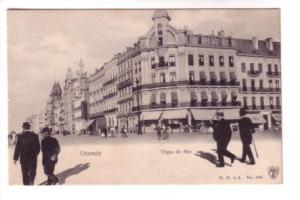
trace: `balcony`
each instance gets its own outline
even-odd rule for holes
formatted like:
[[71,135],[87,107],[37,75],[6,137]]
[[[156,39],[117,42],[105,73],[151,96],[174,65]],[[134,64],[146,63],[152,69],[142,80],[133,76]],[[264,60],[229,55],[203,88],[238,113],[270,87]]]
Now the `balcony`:
[[247,72],[248,76],[255,77],[259,76],[261,72],[259,71],[258,71],[251,70]]
[[267,71],[266,74],[267,76],[272,77],[280,77],[281,76],[281,72],[277,72]]
[[281,88],[264,88],[248,87],[242,87],[241,92],[244,93],[277,93],[281,92]]
[[105,114],[113,112],[115,112],[119,109],[115,108],[110,109],[106,110],[103,112]]
[[117,92],[112,92],[114,93],[111,93],[107,95],[103,96],[103,99],[107,99],[113,97],[117,95]]
[[107,81],[103,83],[103,86],[106,86],[110,84],[115,82],[116,80],[116,78],[114,78],[112,79]]
[[128,86],[132,85],[132,80],[131,79],[127,79],[127,80],[121,82],[117,84],[117,89],[120,90]]
[[239,86],[241,82],[232,80],[232,81],[221,82],[217,81],[212,84],[210,81],[203,80],[199,81],[191,80],[188,80],[184,81],[180,81],[166,82],[158,83],[146,84],[131,88],[133,92],[136,91],[144,89],[148,89],[164,87],[168,87],[185,85],[206,86],[206,87],[213,86]]
[[248,106],[250,105],[244,105],[243,107],[248,110],[281,110],[281,105],[277,105],[275,106],[276,105],[271,105],[267,106],[263,105],[259,106],[255,105]]
[[133,111],[146,110],[157,109],[172,108],[191,107],[197,107],[208,108],[212,107],[216,108],[231,107],[239,107],[241,106],[241,102],[238,101],[234,102],[226,102],[226,104],[223,103],[225,102],[217,102],[213,101],[211,102],[204,101],[200,102],[180,102],[177,104],[171,103],[161,104],[143,105],[139,106],[141,107],[136,106],[132,108]]

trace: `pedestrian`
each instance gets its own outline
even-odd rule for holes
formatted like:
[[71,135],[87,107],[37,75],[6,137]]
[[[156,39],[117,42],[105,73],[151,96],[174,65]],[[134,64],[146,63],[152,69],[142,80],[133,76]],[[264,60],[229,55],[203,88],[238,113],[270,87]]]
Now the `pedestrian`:
[[127,132],[125,126],[123,126],[121,130],[122,138],[126,137],[127,139]]
[[48,127],[44,127],[41,132],[44,136],[44,137],[41,142],[42,154],[42,162],[44,169],[44,173],[47,175],[48,179],[46,185],[55,185],[59,180],[54,174],[54,172],[55,166],[58,160],[58,155],[60,152],[60,147],[59,143],[57,139],[53,137],[51,137],[51,133],[49,128]]
[[30,125],[28,122],[24,122],[22,126],[23,130],[22,135],[21,133],[18,137],[17,143],[15,147],[14,155],[13,160],[14,158],[14,163],[15,165],[20,157],[20,162],[21,166],[23,183],[25,185],[33,185],[35,180],[37,164],[37,157],[40,151],[40,144],[38,135],[30,130]]
[[158,140],[160,140],[162,136],[162,129],[158,123],[156,126],[156,130],[158,138]]
[[244,109],[242,107],[240,110],[241,119],[240,117],[239,123],[239,128],[241,141],[243,145],[243,149],[242,158],[239,160],[243,163],[245,162],[247,155],[250,161],[249,165],[253,165],[255,164],[255,160],[250,146],[252,143],[253,138],[252,134],[255,132],[253,124],[250,118],[244,115],[246,114]]
[[103,131],[105,138],[107,138],[107,128],[105,127],[104,126]]
[[227,150],[228,145],[231,139],[232,132],[231,131],[230,125],[228,121],[224,119],[224,113],[219,111],[218,110],[216,114],[217,120],[217,121],[214,126],[213,137],[217,144],[217,150],[219,162],[220,163],[215,166],[218,167],[224,167],[224,156],[229,157],[231,160],[232,165],[236,158],[236,156]]
[[166,124],[165,127],[163,131],[163,140],[168,139],[169,138],[168,127]]

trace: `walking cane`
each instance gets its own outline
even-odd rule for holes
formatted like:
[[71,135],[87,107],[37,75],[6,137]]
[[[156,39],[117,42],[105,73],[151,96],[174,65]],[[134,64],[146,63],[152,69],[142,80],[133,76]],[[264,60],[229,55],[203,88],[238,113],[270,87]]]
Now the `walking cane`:
[[254,148],[256,154],[257,159],[258,157],[258,153],[254,139],[254,136],[252,139],[254,147]]

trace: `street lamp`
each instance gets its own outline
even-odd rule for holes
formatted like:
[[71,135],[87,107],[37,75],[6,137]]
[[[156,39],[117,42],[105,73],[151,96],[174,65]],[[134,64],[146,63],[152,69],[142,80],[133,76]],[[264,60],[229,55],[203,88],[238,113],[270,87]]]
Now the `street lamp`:
[[141,126],[141,122],[140,115],[141,114],[140,111],[140,105],[139,101],[140,103],[139,96],[139,81],[137,77],[136,82],[137,91],[136,89],[137,93],[137,101],[138,113],[137,111],[138,117],[138,130],[137,134],[140,134],[138,135],[142,134]]

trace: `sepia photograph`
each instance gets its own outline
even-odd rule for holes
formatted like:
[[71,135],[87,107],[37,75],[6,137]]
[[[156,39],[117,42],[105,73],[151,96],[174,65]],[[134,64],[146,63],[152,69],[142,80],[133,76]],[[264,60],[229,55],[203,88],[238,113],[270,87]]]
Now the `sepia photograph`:
[[282,137],[281,54],[280,9],[268,8],[168,9],[154,9],[8,9],[7,15],[8,117],[8,152],[9,185],[66,185],[173,184],[283,184]]

